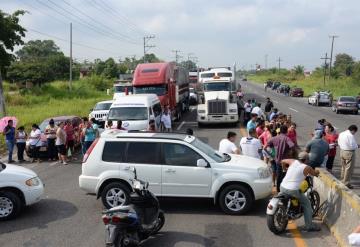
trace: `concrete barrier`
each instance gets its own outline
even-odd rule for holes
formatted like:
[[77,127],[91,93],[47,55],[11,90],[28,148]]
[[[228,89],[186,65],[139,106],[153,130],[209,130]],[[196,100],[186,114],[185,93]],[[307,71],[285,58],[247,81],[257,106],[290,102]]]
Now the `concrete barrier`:
[[348,243],[348,236],[360,223],[360,197],[350,190],[332,175],[324,169],[320,169],[321,172],[319,177],[314,179],[314,187],[319,192],[322,206],[320,210],[320,216],[322,217],[323,221],[328,227],[337,240],[340,246],[345,247],[351,246]]

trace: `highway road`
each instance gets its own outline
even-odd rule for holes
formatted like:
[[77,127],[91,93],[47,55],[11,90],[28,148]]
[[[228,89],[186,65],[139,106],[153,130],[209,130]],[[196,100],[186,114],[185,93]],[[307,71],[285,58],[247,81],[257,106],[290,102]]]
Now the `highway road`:
[[[0,222],[0,247],[7,247],[21,246],[28,247],[45,247],[50,246],[63,247],[93,247],[104,246],[104,228],[101,218],[102,204],[93,196],[87,195],[78,188],[78,177],[81,172],[81,162],[72,163],[67,166],[52,163],[44,162],[39,164],[27,164],[23,165],[36,171],[46,185],[44,200],[26,209],[24,213],[12,221]],[[166,223],[160,234],[144,242],[141,246],[156,247],[236,247],[269,246],[286,247],[293,246],[302,247],[306,246],[327,247],[337,246],[335,240],[328,230],[323,226],[321,232],[309,233],[299,232],[296,227],[303,225],[302,219],[291,225],[291,230],[280,236],[275,236],[267,229],[265,214],[267,200],[257,201],[249,213],[243,216],[228,216],[223,214],[218,207],[213,205],[211,200],[177,199],[161,199],[160,203],[166,214]],[[176,124],[173,128],[179,131],[184,131],[188,128],[192,128],[197,136],[216,148],[219,142],[229,130],[239,133],[239,127],[217,126],[209,126],[205,128],[198,129],[196,123],[196,108],[192,107],[190,112],[186,114],[183,121]],[[294,113],[295,121],[299,122],[299,129],[305,129],[304,133],[311,130],[310,124],[318,118],[313,114],[313,120],[303,123]],[[257,91],[257,87],[250,84],[244,87],[250,96],[262,97]],[[292,107],[300,110],[295,102]],[[282,101],[282,99],[273,98],[278,101]],[[336,121],[335,125],[342,127]]]

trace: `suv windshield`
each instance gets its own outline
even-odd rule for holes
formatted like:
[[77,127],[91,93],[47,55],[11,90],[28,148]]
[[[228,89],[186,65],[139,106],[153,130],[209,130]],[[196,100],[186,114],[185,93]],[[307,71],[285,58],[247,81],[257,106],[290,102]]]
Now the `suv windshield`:
[[123,86],[117,85],[119,86],[115,86],[114,89],[115,93],[120,93],[125,92],[126,87],[128,90],[128,92],[132,92],[133,91],[133,87],[131,86]]
[[231,91],[231,84],[228,82],[215,82],[217,83],[211,82],[213,83],[204,83],[204,91]]
[[96,104],[96,105],[94,109],[94,111],[103,110],[109,110],[111,106],[112,103],[100,103]]
[[124,121],[139,120],[147,120],[148,118],[148,111],[147,107],[117,107],[119,108],[114,108],[110,109],[109,113],[108,120],[116,120],[114,121],[120,120]]
[[232,73],[228,72],[219,72],[216,74],[220,77],[232,77]]
[[201,74],[201,78],[211,78],[215,76],[215,73],[203,73],[205,74]]
[[219,163],[219,162],[223,162],[228,161],[228,158],[222,155],[207,144],[206,144],[197,138],[195,138],[195,139],[191,144],[195,147],[202,151],[202,152],[206,154],[215,161]]
[[157,96],[161,96],[166,94],[166,85],[155,85],[153,86],[137,86],[133,88],[134,94],[156,94]]

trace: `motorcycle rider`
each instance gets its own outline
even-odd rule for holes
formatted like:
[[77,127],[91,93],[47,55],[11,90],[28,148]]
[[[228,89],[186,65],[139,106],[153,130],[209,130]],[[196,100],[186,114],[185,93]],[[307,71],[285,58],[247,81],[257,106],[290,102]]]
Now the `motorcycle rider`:
[[298,156],[298,160],[290,159],[285,159],[281,161],[282,166],[284,170],[288,170],[280,186],[280,192],[289,195],[298,199],[304,210],[304,214],[305,224],[304,230],[309,232],[314,231],[319,231],[322,229],[312,222],[312,217],[313,211],[309,200],[300,190],[300,185],[305,179],[308,175],[315,176],[319,176],[319,171],[314,169],[308,165],[309,161],[309,154],[305,152],[300,152]]

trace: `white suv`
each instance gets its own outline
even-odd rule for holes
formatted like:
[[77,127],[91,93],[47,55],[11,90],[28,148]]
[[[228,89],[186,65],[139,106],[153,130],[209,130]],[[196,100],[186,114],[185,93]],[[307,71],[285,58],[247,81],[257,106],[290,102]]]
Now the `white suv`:
[[151,191],[161,197],[182,197],[213,198],[214,203],[218,203],[224,212],[230,214],[242,214],[251,208],[254,200],[265,198],[270,195],[272,186],[271,173],[266,164],[258,159],[240,155],[221,154],[195,137],[182,134],[150,133],[139,132],[133,133],[124,133],[117,130],[107,130],[92,145],[84,157],[82,168],[82,173],[79,178],[79,187],[87,192],[101,197],[105,208],[126,204],[129,199],[130,186],[133,175],[131,168],[135,167],[139,178],[149,182]]

